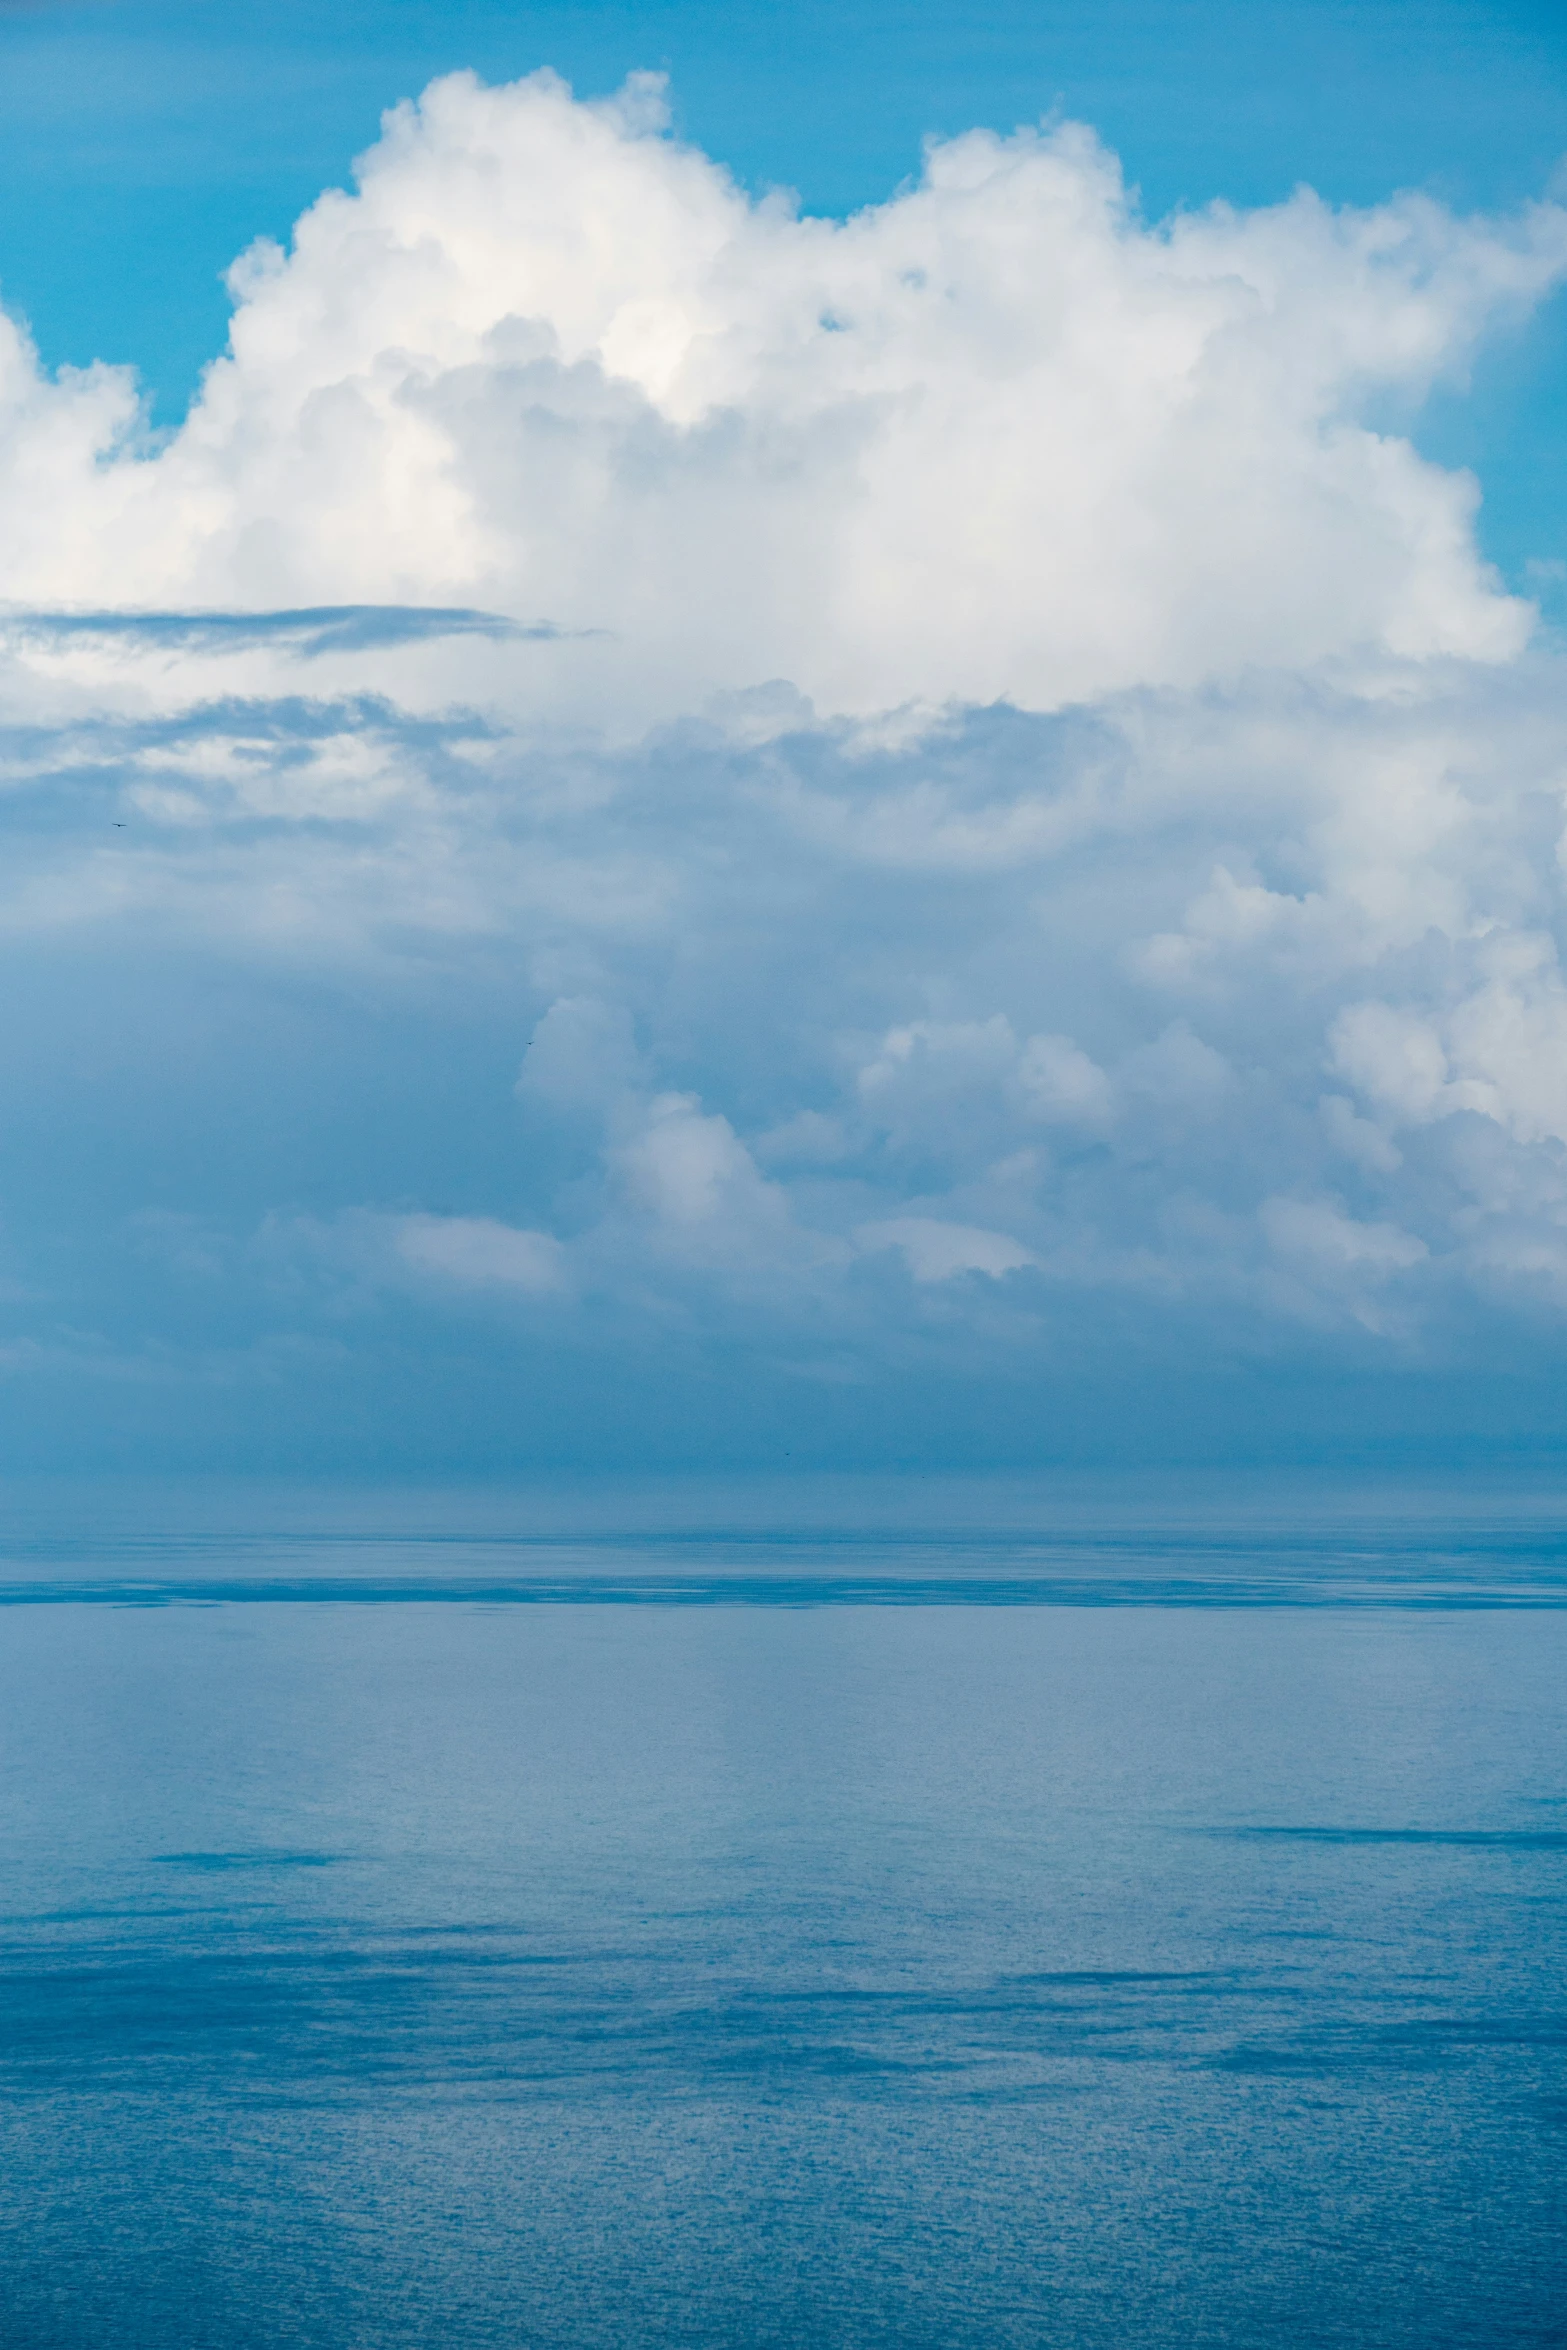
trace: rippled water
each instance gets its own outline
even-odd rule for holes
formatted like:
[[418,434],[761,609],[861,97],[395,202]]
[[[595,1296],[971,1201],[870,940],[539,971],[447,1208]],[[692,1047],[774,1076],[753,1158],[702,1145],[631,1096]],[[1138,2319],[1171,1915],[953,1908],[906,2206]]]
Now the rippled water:
[[0,2339],[19,2350],[687,2345],[706,2350],[1404,2346],[1567,2344],[1567,1734],[1567,1573],[1553,1504],[1233,1509],[947,1496],[779,1529],[718,1507],[647,1528],[436,1500],[167,1512],[14,1507],[0,1597]]

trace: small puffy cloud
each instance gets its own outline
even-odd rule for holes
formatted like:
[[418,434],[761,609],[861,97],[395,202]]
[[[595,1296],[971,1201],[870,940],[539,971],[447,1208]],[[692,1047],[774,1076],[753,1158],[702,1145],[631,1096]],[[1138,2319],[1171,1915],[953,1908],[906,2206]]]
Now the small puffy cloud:
[[663,1225],[687,1229],[709,1226],[722,1219],[773,1211],[782,1197],[760,1177],[753,1160],[723,1116],[704,1113],[696,1096],[665,1092],[651,1100],[638,1130],[615,1151],[615,1162],[631,1199]]
[[1109,1126],[1115,1113],[1115,1091],[1107,1074],[1068,1037],[1041,1034],[1028,1040],[1018,1058],[1017,1081],[1030,1113],[1046,1122],[1093,1131]]
[[524,1057],[516,1085],[518,1097],[558,1113],[580,1111],[605,1116],[618,1099],[634,1090],[645,1074],[627,1009],[592,996],[557,998],[540,1020]]
[[1423,1262],[1429,1253],[1423,1241],[1392,1224],[1358,1222],[1329,1202],[1274,1198],[1262,1202],[1258,1217],[1271,1244],[1281,1255],[1307,1260],[1331,1274],[1356,1274],[1379,1280]]
[[975,1120],[994,1119],[1017,1064],[1017,1041],[1004,1013],[980,1021],[915,1021],[890,1029],[856,1076],[858,1107],[870,1125],[886,1135],[895,1147],[947,1151],[956,1137],[972,1132]]
[[1520,1142],[1567,1142],[1567,997],[1552,940],[1524,937],[1497,943],[1502,970],[1453,1008],[1448,1023],[1450,1049],[1458,1076],[1455,1090],[1504,1124]]
[[398,1220],[394,1245],[401,1260],[416,1271],[466,1288],[536,1295],[561,1289],[565,1282],[565,1256],[560,1241],[548,1233],[518,1228],[487,1217],[449,1217],[418,1213]]
[[612,1204],[597,1237],[597,1251],[619,1261],[646,1256],[722,1282],[747,1294],[795,1278],[814,1279],[821,1268],[839,1264],[850,1254],[842,1239],[801,1223],[786,1188],[763,1175],[726,1116],[705,1110],[696,1095],[668,1092],[655,1095],[615,1124],[605,1155]]
[[1392,1174],[1403,1164],[1402,1154],[1382,1127],[1357,1113],[1353,1103],[1340,1093],[1322,1096],[1319,1110],[1324,1130],[1335,1149],[1373,1174]]
[[1485,978],[1469,992],[1429,1013],[1379,1000],[1351,1005],[1335,1021],[1331,1039],[1334,1066],[1397,1123],[1420,1126],[1465,1110],[1492,1119],[1522,1142],[1567,1142],[1567,997],[1553,940],[1526,933],[1486,938],[1475,960]]
[[1332,1065],[1367,1097],[1403,1123],[1422,1123],[1447,1108],[1465,1106],[1452,1094],[1447,1056],[1434,1022],[1415,1011],[1376,1000],[1348,1006],[1335,1020],[1331,1033]]
[[1127,1055],[1118,1073],[1123,1088],[1159,1106],[1179,1110],[1210,1108],[1233,1084],[1234,1074],[1223,1054],[1194,1032],[1185,1021],[1178,1021]]
[[867,1121],[897,1142],[939,1147],[991,1125],[1000,1135],[1014,1127],[1019,1116],[1089,1135],[1107,1128],[1116,1114],[1116,1089],[1109,1075],[1068,1036],[1043,1034],[1020,1041],[1007,1015],[998,1013],[983,1021],[918,1021],[890,1029],[855,1079],[859,1106]]
[[1401,1338],[1407,1334],[1404,1315],[1391,1311],[1384,1294],[1399,1278],[1424,1265],[1430,1253],[1424,1241],[1391,1222],[1365,1222],[1349,1215],[1333,1200],[1275,1197],[1262,1201],[1257,1218],[1275,1258],[1291,1281],[1283,1293],[1285,1304],[1309,1319],[1337,1310],[1374,1336]]
[[859,1226],[853,1238],[866,1251],[897,1249],[903,1253],[914,1281],[924,1284],[945,1282],[966,1273],[980,1273],[994,1280],[1038,1262],[1031,1251],[1007,1234],[922,1216],[905,1216]]

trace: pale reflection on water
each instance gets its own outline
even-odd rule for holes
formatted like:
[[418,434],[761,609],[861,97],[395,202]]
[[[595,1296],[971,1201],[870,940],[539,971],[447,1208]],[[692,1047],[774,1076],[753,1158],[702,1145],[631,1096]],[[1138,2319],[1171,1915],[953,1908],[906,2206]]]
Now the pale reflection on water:
[[1062,1509],[1047,1523],[991,1488],[989,1507],[770,1528],[760,1507],[659,1525],[518,1523],[500,1496],[423,1524],[405,1496],[244,1518],[245,1496],[159,1532],[125,1507],[13,1510],[0,1621],[0,2336],[29,2350],[691,2345],[925,2349],[1561,2344],[1567,2300],[1559,2189],[1567,2153],[1567,1741],[1561,1719],[1567,1591],[1550,1505],[1267,1511]]

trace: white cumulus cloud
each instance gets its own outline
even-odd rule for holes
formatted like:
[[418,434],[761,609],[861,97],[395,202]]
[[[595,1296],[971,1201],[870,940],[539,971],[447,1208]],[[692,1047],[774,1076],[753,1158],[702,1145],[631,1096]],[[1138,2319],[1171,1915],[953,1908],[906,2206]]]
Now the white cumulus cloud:
[[[1567,270],[1564,210],[1462,222],[1424,198],[1142,219],[1108,154],[1080,127],[948,141],[904,193],[844,223],[753,200],[668,132],[653,83],[588,107],[546,75],[499,90],[456,76],[392,116],[355,181],[237,268],[232,339],[181,429],[154,443],[113,368],[47,378],[14,325],[0,324],[0,961],[29,1012],[0,1044],[14,1127],[41,1138],[31,1208],[0,1202],[17,1361],[133,1345],[206,1362],[322,1360],[403,1313],[618,1363],[675,1340],[856,1395],[878,1377],[1154,1357],[1181,1367],[1306,1348],[1453,1364],[1558,1324],[1567,1286],[1567,666],[1478,554],[1473,481],[1431,464],[1393,427]],[[100,1310],[63,1176],[107,1160],[147,1286]],[[129,1067],[111,1155],[70,1072],[122,1080],[100,1031],[123,1011]]]
[[511,1290],[534,1294],[560,1289],[563,1279],[563,1252],[559,1241],[547,1233],[516,1228],[488,1217],[449,1217],[418,1213],[402,1219],[396,1229],[396,1249],[402,1260],[419,1271],[441,1277],[468,1288]]
[[1154,680],[1176,684],[1337,656],[1505,658],[1523,643],[1529,617],[1476,560],[1471,480],[1433,467],[1379,419],[1464,369],[1486,327],[1535,303],[1567,269],[1567,213],[1543,203],[1504,223],[1459,221],[1425,198],[1336,212],[1308,193],[1251,215],[1218,207],[1149,225],[1128,201],[1115,160],[1079,125],[935,144],[915,186],[845,222],[801,218],[779,197],[753,203],[709,160],[670,138],[655,82],[588,106],[543,73],[502,89],[456,74],[390,115],[349,191],[324,194],[283,249],[263,242],[234,268],[231,342],[172,440],[146,441],[129,378],[108,369],[47,380],[15,327],[0,347],[0,595],[17,606],[291,607],[362,601],[484,606],[564,633],[505,653],[470,636],[405,671],[494,681],[534,713],[640,722],[779,677],[832,712],[1002,697],[1043,708]]
[[944,1282],[964,1273],[977,1272],[994,1279],[1037,1262],[1029,1250],[1004,1233],[923,1217],[900,1217],[861,1226],[854,1237],[865,1249],[896,1248],[903,1251],[915,1280],[922,1283]]

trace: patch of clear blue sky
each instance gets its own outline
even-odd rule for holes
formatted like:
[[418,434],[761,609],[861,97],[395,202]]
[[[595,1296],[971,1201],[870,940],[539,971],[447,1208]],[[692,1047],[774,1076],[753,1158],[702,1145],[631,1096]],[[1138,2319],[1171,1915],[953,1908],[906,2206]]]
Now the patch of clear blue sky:
[[[285,237],[293,218],[374,139],[381,110],[443,71],[466,66],[495,81],[551,64],[584,95],[609,91],[636,67],[669,72],[680,129],[754,188],[788,184],[809,209],[840,214],[885,196],[918,169],[922,137],[983,124],[1005,129],[1059,110],[1092,122],[1122,157],[1150,215],[1221,196],[1244,205],[1278,199],[1304,180],[1333,200],[1363,202],[1415,185],[1460,208],[1510,206],[1546,190],[1567,152],[1567,0],[961,0],[641,0],[555,0],[534,7],[507,0],[0,0],[0,296],[31,323],[46,361],[132,360],[144,374],[161,420],[176,419],[227,329],[221,270],[258,233]],[[1562,305],[1488,356],[1468,397],[1439,399],[1418,434],[1432,456],[1475,466],[1485,483],[1484,543],[1511,578],[1536,590],[1567,546],[1567,306]]]

